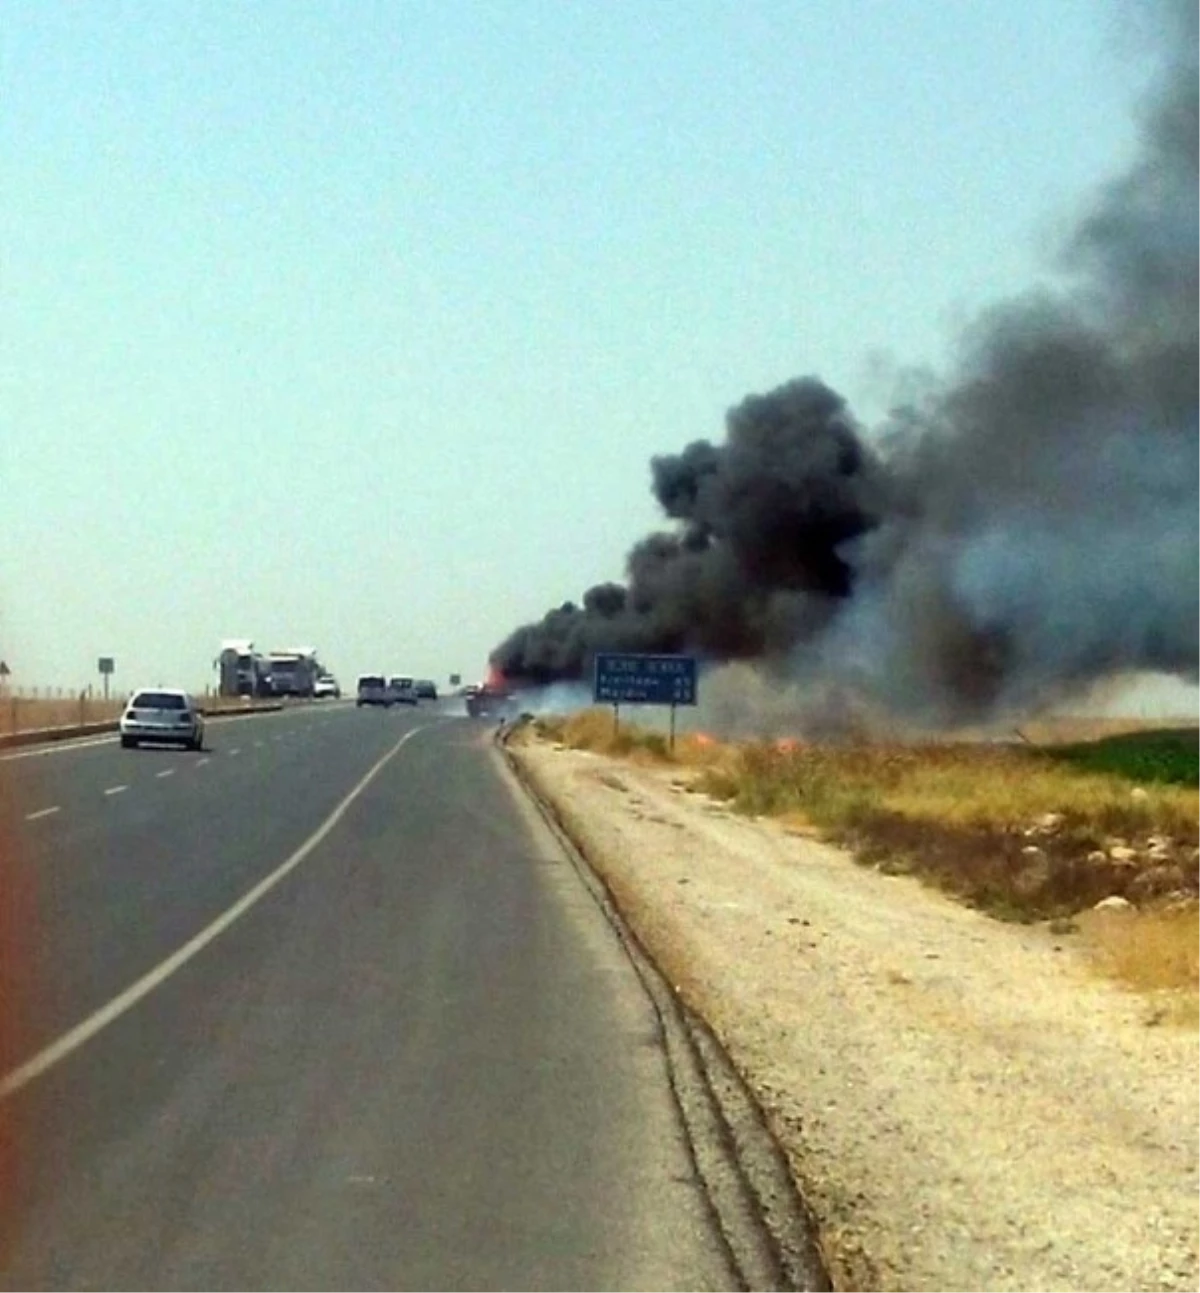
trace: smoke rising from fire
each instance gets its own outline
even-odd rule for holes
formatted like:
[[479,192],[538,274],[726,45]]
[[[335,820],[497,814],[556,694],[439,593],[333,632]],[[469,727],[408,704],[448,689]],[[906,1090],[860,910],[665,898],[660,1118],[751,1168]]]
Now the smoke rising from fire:
[[723,442],[700,441],[651,461],[653,491],[672,527],[642,539],[628,555],[625,584],[602,584],[511,634],[492,654],[492,663],[511,678],[538,685],[585,677],[596,650],[688,651],[713,661],[748,660],[922,722],[961,723],[1036,707],[1117,673],[1147,669],[1194,677],[1198,660],[1198,436],[1197,413],[1198,86],[1196,8],[1175,3],[1162,76],[1144,110],[1138,159],[1100,193],[1063,250],[1060,287],[1034,291],[983,314],[962,337],[955,373],[869,432],[857,423],[842,397],[812,376],[745,399],[728,413]]

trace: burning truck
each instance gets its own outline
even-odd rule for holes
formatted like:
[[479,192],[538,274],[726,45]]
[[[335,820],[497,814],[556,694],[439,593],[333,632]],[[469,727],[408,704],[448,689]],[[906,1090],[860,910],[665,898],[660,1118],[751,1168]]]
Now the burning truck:
[[516,690],[501,671],[492,665],[484,682],[468,686],[465,693],[466,712],[469,717],[494,717],[500,719],[516,716],[517,702]]

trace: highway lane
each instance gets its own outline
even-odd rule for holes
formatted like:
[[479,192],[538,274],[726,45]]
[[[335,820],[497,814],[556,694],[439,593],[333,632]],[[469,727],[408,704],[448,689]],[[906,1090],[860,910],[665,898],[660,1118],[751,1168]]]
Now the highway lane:
[[14,760],[10,765],[24,817],[54,805],[56,813],[24,822],[23,849],[38,897],[39,936],[35,944],[39,1004],[30,1041],[42,1044],[94,1010],[185,942],[301,844],[402,731],[416,724],[413,716],[316,708],[212,723],[204,754],[153,746],[125,752],[114,739],[36,761]]
[[436,713],[315,708],[212,725],[210,757],[93,745],[14,765],[24,812],[58,803],[60,812],[24,823],[25,864],[38,882],[39,1015],[31,1055],[148,973],[309,842],[342,803],[345,811],[275,887],[82,1045],[7,1096],[27,1131],[23,1227],[2,1279],[7,1288],[723,1288],[737,1284],[698,1183],[670,1091],[655,1017],[618,944],[554,841],[510,792],[482,726]]

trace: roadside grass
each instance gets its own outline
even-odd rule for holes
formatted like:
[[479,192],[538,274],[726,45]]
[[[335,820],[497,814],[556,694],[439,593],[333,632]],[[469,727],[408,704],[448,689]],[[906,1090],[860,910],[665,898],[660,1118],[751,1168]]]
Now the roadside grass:
[[1200,908],[1193,903],[1140,911],[1090,911],[1079,918],[1079,931],[1085,951],[1101,973],[1153,999],[1153,1012],[1147,1022],[1200,1026],[1200,993],[1197,988],[1200,971]]
[[[564,718],[535,720],[532,734],[564,746],[678,768],[681,782],[748,815],[773,816],[794,833],[816,834],[847,847],[860,862],[891,874],[909,873],[999,918],[1016,921],[1050,920],[1055,932],[1077,932],[1096,972],[1155,998],[1152,1022],[1197,1023],[1199,921],[1197,908],[1200,800],[1195,787],[1196,729],[1137,732],[1090,742],[1044,747],[974,743],[897,744],[771,742],[725,743],[697,733],[679,739],[672,757],[662,737],[626,723],[615,729],[610,712],[594,709]],[[1093,911],[1099,900],[1116,895],[1136,905],[1122,911]]]
[[672,760],[667,737],[660,733],[649,731],[626,722],[616,723],[610,711],[598,708],[585,710],[569,715],[534,719],[530,728],[539,738],[574,749],[582,749],[613,756],[632,757],[636,760],[666,763]]
[[[790,830],[821,835],[850,849],[859,860],[889,873],[910,873],[1000,918],[1017,921],[1066,920],[1115,895],[1143,908],[1197,898],[1200,800],[1194,783],[1195,729],[1143,732],[1061,747],[975,743],[806,743],[793,740],[728,744],[697,735],[680,738],[672,758],[661,736],[624,724],[616,731],[608,712],[594,709],[564,718],[535,720],[533,733],[560,745],[677,766],[689,787],[724,801],[737,812],[781,818]],[[1167,979],[1195,982],[1195,962],[1160,949],[1176,946],[1179,916],[1150,926],[1122,956],[1120,976],[1137,978],[1141,959],[1164,966]]]
[[1179,785],[1135,786],[1122,775],[1083,771],[1031,749],[990,745],[803,745],[787,751],[762,743],[741,747],[731,764],[705,774],[701,786],[743,812],[767,815],[799,812],[864,861],[890,871],[917,874],[973,904],[1007,919],[1033,920],[1073,914],[1113,894],[1140,904],[1170,894],[1197,895],[1197,793]]
[[[103,698],[91,697],[7,695],[0,697],[0,735],[65,727],[97,722],[116,721],[125,706],[126,696]],[[244,709],[251,707],[241,698],[205,696],[199,698],[205,714]]]
[[124,698],[104,698],[71,696],[19,696],[7,695],[0,698],[0,734],[55,728],[116,719],[124,708]]

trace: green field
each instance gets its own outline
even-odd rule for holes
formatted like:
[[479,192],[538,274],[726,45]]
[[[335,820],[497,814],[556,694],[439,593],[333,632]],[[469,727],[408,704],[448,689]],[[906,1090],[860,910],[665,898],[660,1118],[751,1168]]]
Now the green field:
[[1048,757],[1065,762],[1085,771],[1119,776],[1140,784],[1156,784],[1200,787],[1200,744],[1195,727],[1154,730],[1126,734],[1095,741],[1062,746],[1045,751]]

